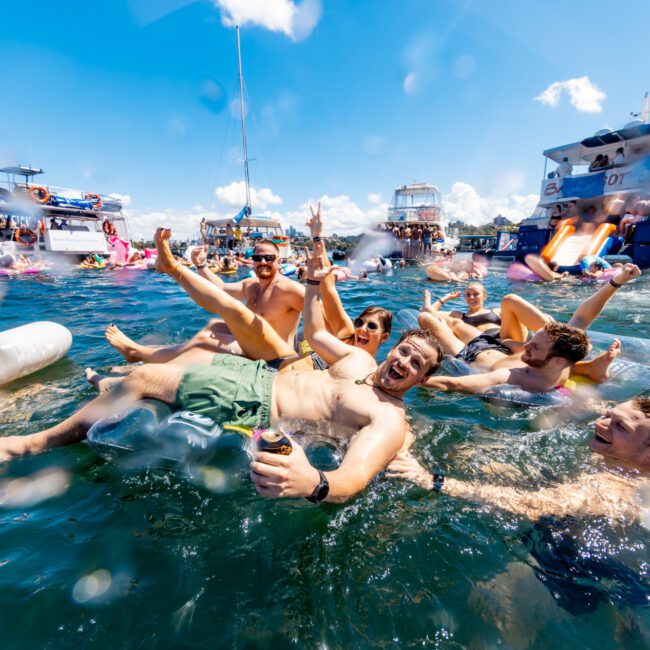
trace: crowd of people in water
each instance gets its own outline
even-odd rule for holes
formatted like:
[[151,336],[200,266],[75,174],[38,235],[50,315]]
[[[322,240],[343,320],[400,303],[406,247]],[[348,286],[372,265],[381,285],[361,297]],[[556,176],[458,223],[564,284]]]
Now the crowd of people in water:
[[[100,395],[59,424],[31,435],[0,437],[0,456],[4,461],[81,441],[94,423],[145,398],[158,399],[177,409],[208,416],[217,422],[252,429],[279,429],[313,435],[323,430],[342,439],[345,452],[338,468],[325,472],[312,465],[296,439],[288,456],[259,451],[250,466],[250,477],[261,496],[279,498],[304,497],[312,501],[345,502],[361,492],[378,473],[415,482],[426,489],[498,507],[534,519],[547,515],[603,515],[628,522],[640,518],[642,508],[638,489],[647,488],[650,468],[650,398],[642,396],[611,406],[596,418],[588,447],[619,467],[600,464],[574,481],[535,491],[460,480],[423,467],[410,450],[413,439],[403,399],[411,388],[481,394],[491,388],[505,384],[536,393],[559,393],[573,400],[582,400],[582,388],[608,382],[610,366],[622,350],[618,340],[592,358],[587,330],[610,300],[642,274],[635,264],[623,264],[578,307],[568,323],[561,323],[517,294],[506,294],[498,308],[486,308],[487,292],[480,279],[481,260],[473,259],[469,270],[453,270],[456,281],[465,281],[464,291],[451,291],[434,302],[426,291],[416,328],[405,331],[380,364],[375,358],[393,328],[393,313],[380,305],[370,306],[352,318],[344,309],[333,278],[337,269],[328,259],[319,206],[308,221],[313,245],[304,255],[305,284],[281,275],[280,248],[269,239],[256,242],[251,258],[243,261],[254,271],[250,277],[227,283],[214,271],[205,247],[196,247],[191,257],[195,270],[170,252],[170,229],[160,228],[155,233],[156,269],[170,277],[198,305],[217,316],[183,344],[156,348],[133,341],[115,323],[106,328],[106,339],[129,363],[104,375],[87,368],[87,379]],[[439,373],[444,358],[469,368],[465,375]],[[463,296],[467,307],[448,311],[446,307]],[[302,317],[304,341],[296,335]]]

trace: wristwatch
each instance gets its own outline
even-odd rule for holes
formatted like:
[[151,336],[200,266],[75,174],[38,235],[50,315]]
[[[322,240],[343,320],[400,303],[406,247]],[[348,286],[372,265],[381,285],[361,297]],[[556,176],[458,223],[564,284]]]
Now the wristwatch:
[[309,501],[317,504],[323,501],[328,496],[330,487],[329,482],[323,472],[319,468],[318,473],[319,471],[320,480],[318,484],[314,489],[311,495],[305,498]]
[[437,473],[433,475],[431,491],[436,492],[441,492],[443,488],[444,484],[445,476],[441,473]]

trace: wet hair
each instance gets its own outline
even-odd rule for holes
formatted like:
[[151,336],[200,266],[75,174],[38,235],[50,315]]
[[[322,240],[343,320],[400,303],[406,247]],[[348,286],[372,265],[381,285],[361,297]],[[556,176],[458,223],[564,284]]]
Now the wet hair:
[[552,348],[547,357],[559,357],[565,359],[571,363],[575,363],[583,359],[586,355],[589,349],[589,339],[584,331],[572,326],[552,321],[545,325],[544,330],[547,335],[552,341]]
[[366,316],[370,316],[377,315],[381,325],[385,333],[390,334],[392,327],[392,320],[393,316],[391,311],[378,306],[370,306],[363,310],[358,317],[362,318]]
[[650,397],[637,397],[634,399],[634,403],[638,410],[641,410],[646,416],[650,417]]
[[274,243],[271,239],[261,239],[255,243],[254,250],[258,248],[259,246],[266,245],[273,247],[279,255],[280,251],[278,245]]
[[548,264],[549,269],[554,272],[559,268],[559,264],[558,263],[554,261],[550,261]]
[[438,368],[444,356],[441,346],[437,339],[432,336],[428,330],[418,329],[411,329],[403,332],[395,347],[410,338],[418,338],[423,340],[428,345],[436,351],[437,358],[436,359],[426,373],[427,376],[432,375]]
[[484,295],[487,295],[487,291],[485,286],[484,283],[478,280],[473,280],[470,282],[468,282],[465,289],[467,290],[470,286],[475,286],[480,287]]

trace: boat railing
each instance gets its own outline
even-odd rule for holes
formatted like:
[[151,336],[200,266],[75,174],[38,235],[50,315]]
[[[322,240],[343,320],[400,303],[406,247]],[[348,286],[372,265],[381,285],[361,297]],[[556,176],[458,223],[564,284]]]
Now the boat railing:
[[43,206],[55,204],[55,198],[78,200],[90,200],[93,204],[93,210],[98,211],[121,212],[123,207],[122,200],[118,197],[82,190],[73,189],[35,183],[13,182],[2,182],[1,186],[10,191],[17,198],[22,198],[25,196],[32,196],[36,192],[41,200],[35,200],[35,202]]

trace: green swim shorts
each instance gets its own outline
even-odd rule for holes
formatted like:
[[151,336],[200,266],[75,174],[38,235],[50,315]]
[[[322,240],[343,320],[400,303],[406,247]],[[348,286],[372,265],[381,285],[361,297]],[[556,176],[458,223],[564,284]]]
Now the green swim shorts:
[[270,424],[272,387],[276,372],[269,369],[265,361],[254,361],[238,356],[227,354],[216,354],[210,366],[191,365],[182,378],[176,396],[175,408],[179,410],[187,410],[206,415],[221,424],[234,424],[239,426],[268,428]]

